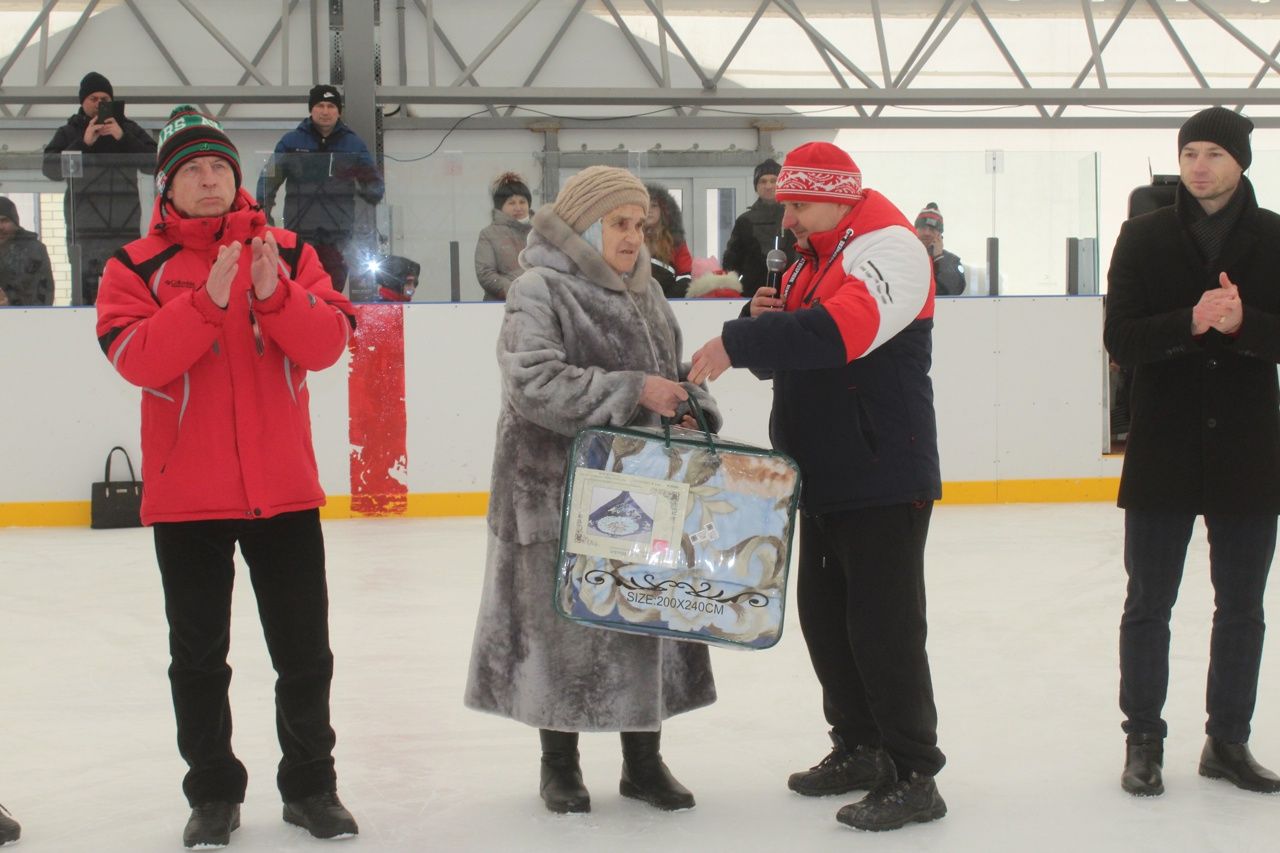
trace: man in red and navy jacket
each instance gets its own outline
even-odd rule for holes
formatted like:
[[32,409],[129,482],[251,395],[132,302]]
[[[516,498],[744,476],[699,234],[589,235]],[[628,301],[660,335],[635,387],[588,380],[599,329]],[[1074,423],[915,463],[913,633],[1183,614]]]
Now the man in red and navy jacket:
[[930,370],[934,285],[930,261],[909,220],[883,195],[862,187],[860,173],[849,155],[830,143],[814,142],[791,151],[778,177],[777,198],[785,207],[783,226],[796,235],[798,256],[779,284],[756,291],[745,317],[724,323],[723,333],[694,354],[691,381],[715,378],[729,367],[744,367],[774,382],[770,433],[774,446],[797,459],[803,476],[796,608],[820,685],[834,749],[821,763],[788,779],[791,790],[814,797],[870,788],[868,796],[839,810],[837,820],[862,829],[884,830],[943,817],[947,810],[933,779],[946,760],[937,746],[937,717],[926,650],[924,551],[933,501],[942,496]]
[[193,811],[183,833],[186,847],[225,845],[238,823],[248,775],[232,749],[227,654],[236,544],[248,565],[273,666],[277,670],[276,707],[282,753],[277,780],[286,819],[320,837],[355,835],[357,824],[337,798],[328,700],[334,660],[329,646],[325,555],[317,508],[325,502],[312,446],[306,374],[333,365],[346,348],[353,316],[349,300],[335,292],[314,251],[287,230],[266,227],[266,216],[242,187],[239,154],[216,121],[188,106],[179,106],[161,132],[157,164],[158,191],[149,234],[118,251],[105,267],[97,302],[99,344],[124,379],[142,388],[143,523],[152,525],[170,629],[170,676],[180,752],[190,768],[182,785]]

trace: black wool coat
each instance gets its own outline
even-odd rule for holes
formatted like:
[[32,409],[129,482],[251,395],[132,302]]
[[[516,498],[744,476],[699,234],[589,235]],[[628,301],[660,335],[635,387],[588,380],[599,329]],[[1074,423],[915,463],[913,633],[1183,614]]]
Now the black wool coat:
[[[1280,402],[1276,366],[1280,359],[1280,215],[1258,207],[1252,185],[1243,177],[1244,207],[1215,264],[1207,265],[1188,230],[1196,200],[1179,185],[1177,203],[1124,223],[1111,259],[1104,331],[1105,346],[1118,365],[1134,367],[1131,404],[1132,424],[1126,449],[1118,502],[1123,508],[1164,509],[1205,513],[1280,512]],[[1233,337],[1211,330],[1199,338],[1192,335],[1192,309],[1205,291],[1216,288],[1223,270],[1239,288],[1244,322]]]

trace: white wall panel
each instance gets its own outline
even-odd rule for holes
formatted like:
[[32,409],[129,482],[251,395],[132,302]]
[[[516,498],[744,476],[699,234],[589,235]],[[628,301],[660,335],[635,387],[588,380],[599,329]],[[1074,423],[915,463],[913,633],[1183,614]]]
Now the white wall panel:
[[[955,482],[1117,476],[1119,461],[1100,455],[1104,422],[1100,299],[1062,298],[940,299],[937,303],[933,375],[938,411],[944,480]],[[138,391],[116,376],[96,343],[91,309],[56,308],[0,310],[0,353],[5,361],[4,400],[8,418],[8,451],[0,457],[0,503],[86,501],[89,483],[100,478],[103,458],[111,445],[122,444],[138,459]],[[408,477],[411,494],[487,491],[499,392],[494,345],[504,306],[496,304],[418,304],[409,306],[405,324]],[[323,486],[330,495],[350,493],[350,447],[347,416],[347,356],[334,367],[309,378],[315,442]],[[767,443],[769,385],[735,369],[712,385],[725,417],[724,434],[758,443]],[[684,332],[686,358],[737,313],[738,302],[706,300],[673,303]]]

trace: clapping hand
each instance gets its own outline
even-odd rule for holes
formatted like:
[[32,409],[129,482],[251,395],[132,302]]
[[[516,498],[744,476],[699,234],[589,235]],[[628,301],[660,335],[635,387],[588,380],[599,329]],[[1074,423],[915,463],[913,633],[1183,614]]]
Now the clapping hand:
[[1193,309],[1192,332],[1196,335],[1204,334],[1211,328],[1225,334],[1232,334],[1238,330],[1243,320],[1243,306],[1239,296],[1238,287],[1230,279],[1226,272],[1222,272],[1219,277],[1219,289],[1205,291]]

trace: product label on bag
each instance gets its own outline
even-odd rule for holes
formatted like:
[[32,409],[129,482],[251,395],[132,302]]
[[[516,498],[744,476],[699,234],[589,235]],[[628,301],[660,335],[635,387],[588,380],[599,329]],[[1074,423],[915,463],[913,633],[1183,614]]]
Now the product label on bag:
[[569,533],[566,552],[623,561],[633,564],[674,567],[682,564],[680,545],[690,487],[684,483],[597,470],[579,469],[575,475],[569,510]]

